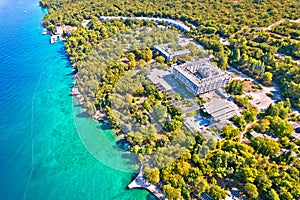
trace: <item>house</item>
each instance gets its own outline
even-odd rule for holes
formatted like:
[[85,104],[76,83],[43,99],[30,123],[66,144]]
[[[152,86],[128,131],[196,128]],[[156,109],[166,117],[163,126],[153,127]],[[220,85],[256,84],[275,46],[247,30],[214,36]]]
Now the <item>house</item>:
[[54,34],[57,35],[63,35],[64,31],[62,26],[60,25],[56,25],[55,27]]
[[63,26],[63,32],[69,35],[71,35],[72,32],[77,30],[77,27],[68,25],[64,25],[66,26]]

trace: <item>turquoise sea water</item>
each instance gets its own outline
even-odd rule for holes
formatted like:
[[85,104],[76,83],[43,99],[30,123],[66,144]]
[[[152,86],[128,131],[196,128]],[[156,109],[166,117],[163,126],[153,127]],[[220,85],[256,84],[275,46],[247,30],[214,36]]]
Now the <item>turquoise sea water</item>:
[[0,199],[73,199],[154,199],[146,190],[127,190],[126,187],[134,175],[133,171],[134,167],[126,153],[120,151],[115,145],[114,136],[110,129],[87,118],[82,117],[80,108],[74,104],[73,99],[69,95],[70,87],[73,82],[71,74],[72,70],[65,55],[62,42],[50,46],[48,35],[41,35],[42,29],[40,24],[45,13],[38,5],[38,0],[22,0],[16,1],[0,0],[0,121]]

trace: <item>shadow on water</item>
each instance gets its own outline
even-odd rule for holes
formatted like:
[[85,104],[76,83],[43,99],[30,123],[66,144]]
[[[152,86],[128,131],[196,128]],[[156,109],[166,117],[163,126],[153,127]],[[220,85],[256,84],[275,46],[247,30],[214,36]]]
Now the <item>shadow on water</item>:
[[69,68],[72,67],[69,60],[68,56],[65,50],[64,46],[60,47],[62,48],[59,48],[58,52],[60,56],[61,59],[67,61],[68,61],[68,65],[65,67]]
[[130,143],[125,139],[121,139],[116,142],[116,147],[113,148],[124,150],[122,151],[129,151],[130,149]]
[[72,76],[76,74],[77,72],[77,70],[75,68],[73,71],[65,75],[68,76]]
[[77,114],[76,117],[81,118],[90,118],[89,114],[85,112],[80,112],[82,113]]
[[122,153],[121,158],[126,162],[123,162],[127,164],[128,165],[138,165],[138,155],[134,153],[130,152],[129,153],[130,148],[130,144],[124,139],[123,139],[116,141],[116,144],[112,146],[116,151],[123,152],[123,155]]
[[82,106],[77,104],[72,106],[75,107],[77,108]]
[[111,130],[112,129],[109,125],[104,123],[100,123],[100,125],[95,127],[98,129],[105,130]]
[[[123,199],[124,195],[126,192],[121,192],[123,193],[120,193],[112,197],[112,199],[116,200]],[[151,194],[149,194],[151,193],[147,194],[146,199],[147,200],[157,200],[157,198]],[[138,188],[134,188],[134,190],[146,190],[144,189]],[[130,190],[128,188],[125,189]]]
[[125,163],[129,165],[137,165],[138,163],[138,159],[137,154],[131,153],[126,153],[128,154],[124,154],[120,157],[123,157],[121,158],[127,161]]
[[137,154],[130,152],[129,151],[129,150],[124,151],[122,148],[122,151],[119,147],[115,146],[114,147],[115,149],[119,151],[121,151],[128,152],[123,154],[122,153],[121,158],[126,161],[124,162],[128,165],[136,165],[136,167],[139,163],[138,162],[138,154]]
[[137,171],[135,172],[133,172],[131,176],[131,181],[133,181],[137,176],[139,172]]
[[146,197],[146,200],[157,200],[157,198],[150,194],[149,193]]
[[[124,197],[124,194],[127,192],[123,192],[121,193],[120,193],[112,197],[112,199],[117,199],[115,200],[124,199],[121,197]],[[148,195],[147,193],[146,200],[157,200],[157,199],[154,195],[150,194],[150,191]],[[144,190],[146,189],[139,188],[135,188],[132,190]],[[125,188],[128,190],[129,190],[127,187]],[[133,180],[135,177],[132,178],[132,179]]]

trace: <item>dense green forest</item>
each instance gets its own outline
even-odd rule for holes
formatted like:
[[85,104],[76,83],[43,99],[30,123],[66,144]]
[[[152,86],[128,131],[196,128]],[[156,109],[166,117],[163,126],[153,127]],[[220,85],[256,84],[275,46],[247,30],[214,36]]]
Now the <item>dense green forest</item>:
[[[206,192],[216,199],[223,199],[226,195],[226,190],[235,187],[250,199],[300,199],[300,170],[299,149],[300,141],[291,136],[293,129],[291,121],[300,121],[291,111],[289,106],[300,107],[300,68],[293,59],[300,59],[299,24],[287,20],[300,19],[300,0],[249,0],[235,1],[231,0],[203,1],[166,1],[134,0],[130,1],[102,0],[41,0],[40,5],[50,9],[43,22],[48,29],[53,31],[57,23],[79,27],[66,37],[65,47],[71,62],[75,64],[78,71],[76,82],[80,91],[84,96],[88,113],[92,115],[97,110],[106,111],[112,127],[130,131],[123,134],[130,143],[131,151],[147,155],[139,158],[148,162],[145,167],[145,175],[152,183],[159,184],[169,199],[192,199]],[[171,105],[172,99],[168,94],[158,91],[156,86],[147,80],[146,76],[151,67],[166,69],[168,65],[162,56],[152,53],[152,45],[176,41],[179,33],[156,28],[156,23],[136,20],[122,20],[100,21],[99,16],[148,16],[177,19],[194,28],[187,35],[201,43],[208,51],[203,52],[193,51],[189,58],[196,56],[206,56],[208,52],[214,55],[213,61],[222,69],[226,69],[228,64],[250,75],[265,85],[271,85],[274,80],[280,87],[286,101],[268,107],[265,112],[260,112],[249,102],[248,97],[243,97],[244,82],[232,81],[226,90],[233,95],[242,110],[241,115],[231,118],[234,125],[227,125],[221,130],[209,130],[222,136],[224,140],[220,141],[204,138],[203,134],[189,131],[183,124],[183,117],[179,109]],[[158,132],[151,122],[154,118],[161,125],[164,132]],[[269,30],[258,28],[266,27],[283,19],[288,19]],[[252,137],[252,132],[260,133],[264,137]],[[85,20],[90,20],[86,27],[81,24]],[[228,42],[222,45],[220,37]],[[177,101],[182,97],[176,96]]]
[[197,26],[202,25],[215,27],[220,30],[228,28],[228,32],[232,33],[244,25],[254,26],[255,27],[266,26],[283,18],[295,19],[299,19],[299,13],[300,1],[294,0],[244,0],[240,1],[226,0],[218,0],[214,1],[204,0],[199,1],[197,0],[192,1],[182,0],[162,1],[164,0],[154,1],[145,1],[133,0],[129,1],[107,0],[103,1],[99,0],[88,0],[84,1],[80,0],[60,0],[56,1],[48,0],[41,0],[41,6],[53,8],[57,12],[51,14],[51,10],[50,9],[51,18],[55,21],[61,21],[67,24],[80,24],[83,19],[89,19],[93,17],[108,16],[150,16],[166,18],[178,19],[192,23]]
[[[261,81],[267,85],[273,80],[280,86],[283,96],[290,98],[294,107],[300,107],[300,78],[299,80],[300,69],[299,65],[288,56],[293,56],[294,58],[298,58],[300,53],[300,43],[287,38],[276,39],[272,35],[265,32],[264,31],[259,33],[255,32],[249,33],[245,32],[241,32],[235,35],[235,37],[230,39],[231,43],[228,47],[231,53],[229,59],[229,63],[233,66],[245,72],[251,76]],[[289,55],[284,58],[279,58],[280,54]]]
[[[262,78],[265,71],[275,73],[282,74],[285,76],[277,75],[281,78],[275,80],[281,88],[284,96],[290,98],[293,106],[300,107],[299,94],[300,87],[298,78],[284,75],[292,73],[297,74],[291,68],[298,67],[294,63],[283,61],[274,61],[277,52],[299,59],[300,53],[300,42],[286,38],[276,38],[266,35],[253,40],[248,35],[250,31],[253,37],[257,37],[255,33],[255,27],[265,27],[284,18],[291,19],[300,19],[300,14],[299,9],[300,5],[300,1],[295,0],[291,1],[275,1],[271,0],[251,1],[216,1],[212,2],[208,1],[173,1],[169,2],[161,1],[159,3],[150,1],[100,1],[96,0],[88,1],[70,1],[66,0],[54,1],[43,0],[39,3],[45,7],[49,7],[49,12],[44,19],[44,25],[53,30],[56,23],[62,23],[81,27],[83,20],[92,20],[88,31],[81,29],[72,38],[76,43],[73,47],[72,53],[70,54],[71,60],[81,61],[92,47],[92,45],[98,43],[99,39],[108,37],[116,32],[119,21],[105,28],[96,21],[101,16],[151,16],[178,19],[189,24],[195,25],[198,29],[191,31],[190,36],[194,38],[202,44],[205,48],[213,50],[216,61],[219,67],[225,69],[228,63],[237,66],[244,66],[239,68],[255,78]],[[284,22],[277,27],[273,28],[273,32],[285,35],[297,36],[299,31],[296,24],[292,22]],[[220,41],[219,36],[231,38],[231,46],[223,46]],[[79,48],[74,46],[78,46],[84,43],[83,47]]]
[[284,21],[283,23],[273,28],[272,32],[284,35],[285,36],[291,36],[292,38],[300,40],[300,26],[299,22],[294,22]]

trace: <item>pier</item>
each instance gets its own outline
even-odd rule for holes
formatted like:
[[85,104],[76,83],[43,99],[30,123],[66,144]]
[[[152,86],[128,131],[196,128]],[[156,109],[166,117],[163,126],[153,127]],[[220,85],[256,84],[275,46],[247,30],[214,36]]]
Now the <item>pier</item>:
[[50,42],[51,44],[55,43],[59,40],[60,36],[58,35],[52,35],[50,38]]
[[129,189],[136,188],[141,188],[146,189],[152,193],[157,199],[162,200],[167,200],[167,199],[162,192],[160,188],[151,183],[144,177],[143,172],[143,163],[140,169],[139,174],[137,176],[128,186]]

